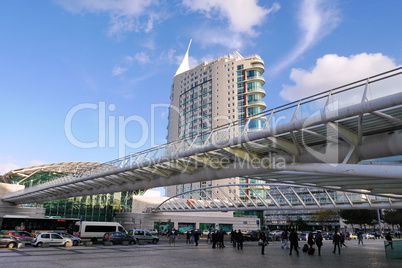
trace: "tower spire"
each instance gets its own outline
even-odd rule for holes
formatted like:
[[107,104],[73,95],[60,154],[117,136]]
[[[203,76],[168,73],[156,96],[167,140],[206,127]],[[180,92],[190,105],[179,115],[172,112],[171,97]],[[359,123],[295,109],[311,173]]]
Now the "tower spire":
[[190,69],[189,62],[189,55],[188,57],[190,47],[192,42],[192,39],[190,39],[187,50],[184,56],[183,60],[181,64],[177,70],[175,76],[179,74],[189,70]]

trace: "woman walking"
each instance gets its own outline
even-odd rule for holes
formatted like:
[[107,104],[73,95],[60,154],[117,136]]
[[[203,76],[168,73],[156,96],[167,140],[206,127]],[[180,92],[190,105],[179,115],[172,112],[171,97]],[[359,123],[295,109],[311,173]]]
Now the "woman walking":
[[316,236],[315,237],[315,242],[317,246],[318,250],[318,256],[321,256],[321,248],[323,244],[323,238],[321,232],[318,231]]

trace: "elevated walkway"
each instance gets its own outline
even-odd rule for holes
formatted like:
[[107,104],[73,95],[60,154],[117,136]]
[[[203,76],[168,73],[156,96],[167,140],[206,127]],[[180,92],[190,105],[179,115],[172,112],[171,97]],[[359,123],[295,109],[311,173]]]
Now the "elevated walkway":
[[[268,181],[340,191],[346,191],[393,198],[402,198],[402,167],[400,159],[390,158],[402,155],[402,67],[391,71],[357,81],[262,113],[230,125],[222,126],[202,135],[156,147],[102,164],[14,193],[7,194],[2,200],[17,203],[33,203],[77,196],[144,189],[232,177],[246,176]],[[259,131],[248,133],[248,123],[256,119],[263,120],[265,126]],[[243,129],[242,135],[237,135],[239,129]],[[379,161],[387,157],[387,161]]]

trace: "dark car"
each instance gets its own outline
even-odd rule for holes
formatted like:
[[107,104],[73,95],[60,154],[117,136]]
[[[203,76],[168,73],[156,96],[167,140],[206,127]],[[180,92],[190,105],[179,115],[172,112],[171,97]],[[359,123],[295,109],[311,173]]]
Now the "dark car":
[[3,234],[0,234],[0,247],[12,248],[17,247],[19,243],[22,243],[15,237]]
[[257,231],[251,231],[249,232],[248,232],[243,236],[245,241],[258,241],[259,238],[258,237],[259,232]]
[[104,234],[103,239],[103,243],[107,242],[111,242],[113,244],[123,244],[124,241],[126,241],[130,244],[136,244],[136,241],[134,237],[125,233],[126,232],[108,232]]
[[333,234],[329,232],[322,232],[322,237],[326,240],[332,240],[333,236]]

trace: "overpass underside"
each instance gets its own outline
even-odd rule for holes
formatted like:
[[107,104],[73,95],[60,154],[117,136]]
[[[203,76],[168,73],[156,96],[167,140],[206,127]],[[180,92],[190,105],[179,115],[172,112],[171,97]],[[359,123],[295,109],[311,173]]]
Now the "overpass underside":
[[[217,211],[268,210],[328,210],[351,209],[373,209],[402,208],[402,199],[397,199],[354,193],[342,192],[312,187],[305,187],[283,184],[274,183],[270,184],[233,184],[208,187],[184,192],[168,199],[159,205],[150,209],[150,212],[194,212]],[[224,194],[224,199],[216,194],[216,190]],[[225,193],[231,193],[230,196]]]
[[[145,151],[133,154],[14,193],[7,194],[3,200],[16,203],[33,203],[78,196],[135,190],[235,177],[243,177],[254,178],[268,182],[311,187],[398,199],[402,199],[402,167],[401,163],[402,147],[402,72],[400,68],[386,73],[371,77],[276,108],[238,122],[220,127],[191,138],[152,148]],[[252,133],[248,132],[248,123],[257,121],[261,122],[261,129]]]

